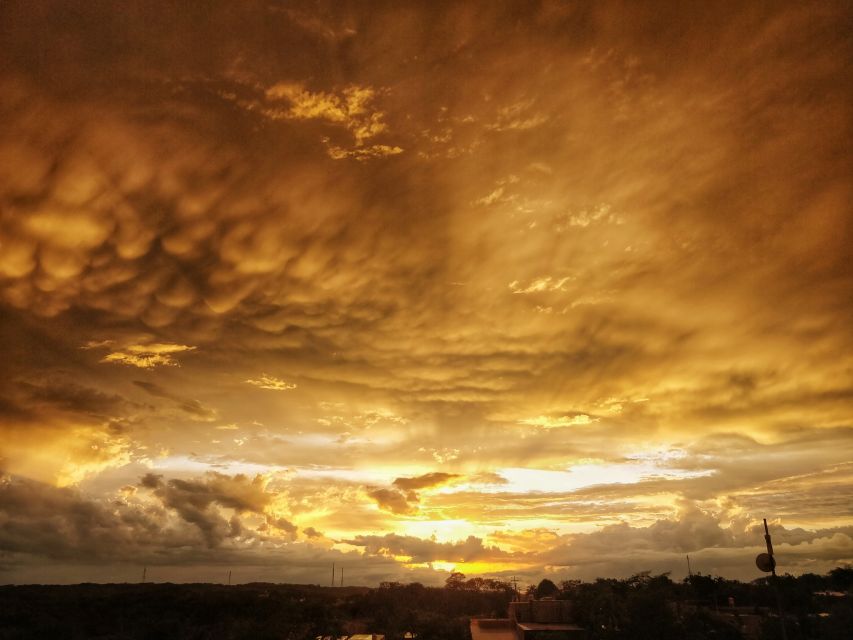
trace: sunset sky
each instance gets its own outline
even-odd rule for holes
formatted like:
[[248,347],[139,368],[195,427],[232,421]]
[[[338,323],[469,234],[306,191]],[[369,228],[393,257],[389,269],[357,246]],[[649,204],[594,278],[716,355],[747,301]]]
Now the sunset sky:
[[154,581],[264,580],[328,584],[333,561],[351,585],[393,580],[442,584],[450,572],[534,581],[669,571],[680,580],[689,552],[694,570],[753,580],[767,517],[782,572],[823,571],[853,559],[853,171],[851,159],[853,15],[849,2],[292,2],[277,0],[203,3],[5,0],[0,15],[0,583],[140,580],[143,566]]

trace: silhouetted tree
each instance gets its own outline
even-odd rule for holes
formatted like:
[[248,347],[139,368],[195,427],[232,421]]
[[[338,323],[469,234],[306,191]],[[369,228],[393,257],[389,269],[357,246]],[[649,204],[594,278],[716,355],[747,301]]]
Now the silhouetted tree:
[[[389,640],[397,640],[404,631],[419,633],[419,640],[468,640],[468,624],[471,616],[504,617],[512,594],[509,584],[488,578],[467,579],[459,572],[449,577],[447,588],[427,587],[418,583],[384,582],[381,587],[336,589],[307,585],[254,584],[237,586],[148,584],[129,585],[0,586],[0,640],[31,638],[137,640],[153,638],[239,640],[244,638],[301,640],[346,633],[352,621],[359,620],[369,632],[384,633]],[[675,585],[666,574],[653,575],[646,571],[622,580],[601,578],[593,582],[564,582],[559,597],[571,599],[576,621],[587,629],[588,640],[740,640],[741,634],[735,623],[716,614],[709,600],[696,595],[716,595],[721,606],[730,595],[765,617],[760,640],[775,640],[782,635],[772,586],[766,578],[744,583],[702,575]],[[849,588],[850,567],[840,567],[826,575],[778,576],[789,640],[848,640],[853,626],[853,598],[821,595],[824,590]],[[553,592],[544,580],[530,591]]]
[[464,589],[465,585],[465,575],[459,572],[452,572],[445,582],[446,588],[455,590],[459,590]]
[[572,594],[577,592],[580,587],[583,583],[579,580],[565,580],[560,583],[560,589],[561,593],[564,597],[568,597]]
[[849,640],[851,632],[853,629],[853,606],[848,599],[846,603],[840,603],[829,609],[830,616],[822,620],[820,638],[823,640]]
[[728,623],[721,620],[705,610],[697,609],[686,614],[680,623],[680,637],[684,640],[705,640],[711,638],[718,640],[740,640],[744,637],[737,628]]
[[559,588],[550,579],[544,578],[536,587],[534,592],[535,598],[554,597],[559,593]]
[[830,583],[832,588],[841,591],[849,591],[853,586],[853,567],[848,565],[832,569],[829,573]]
[[627,602],[627,618],[624,629],[624,637],[634,640],[681,640],[680,632],[677,627],[674,614],[668,603],[656,594],[648,590],[642,590],[630,595]]

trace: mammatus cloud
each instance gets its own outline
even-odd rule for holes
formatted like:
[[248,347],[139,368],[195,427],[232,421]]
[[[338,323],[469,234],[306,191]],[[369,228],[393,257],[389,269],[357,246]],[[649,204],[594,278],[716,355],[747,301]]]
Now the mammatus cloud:
[[590,577],[672,569],[678,576],[686,549],[710,571],[751,579],[757,522],[771,520],[785,570],[821,570],[849,558],[853,474],[851,320],[850,122],[848,4],[830,0],[814,11],[783,1],[734,10],[709,3],[660,10],[634,3],[520,3],[516,5],[424,2],[325,11],[259,2],[209,8],[205,19],[157,4],[138,7],[133,21],[106,4],[88,3],[69,17],[51,2],[0,2],[0,252],[0,467],[4,472],[0,541],[3,581],[84,580],[98,563],[157,563],[181,579],[209,579],[200,567],[228,562],[263,578],[316,582],[316,566],[346,561],[365,584],[394,579],[441,583],[452,565],[470,575]]

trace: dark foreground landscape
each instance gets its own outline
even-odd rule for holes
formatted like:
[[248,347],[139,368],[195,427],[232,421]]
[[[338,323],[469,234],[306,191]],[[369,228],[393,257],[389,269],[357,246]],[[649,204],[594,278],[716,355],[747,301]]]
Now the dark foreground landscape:
[[[210,584],[85,584],[65,586],[0,586],[0,640],[31,638],[70,639],[312,639],[318,636],[348,636],[361,633],[382,634],[388,640],[414,636],[422,640],[468,640],[470,617],[504,617],[514,592],[509,584],[453,574],[443,589],[416,584],[383,583],[379,588],[354,587],[342,588],[257,583],[233,586]],[[766,579],[746,583],[699,575],[676,583],[666,575],[639,574],[626,580],[600,579],[593,583],[568,581],[557,585],[545,579],[521,597],[570,599],[575,622],[587,630],[588,638],[660,639],[774,639],[783,637],[777,610],[782,605],[788,639],[848,640],[853,626],[853,568],[837,568],[826,575],[780,576],[778,583],[779,603]]]

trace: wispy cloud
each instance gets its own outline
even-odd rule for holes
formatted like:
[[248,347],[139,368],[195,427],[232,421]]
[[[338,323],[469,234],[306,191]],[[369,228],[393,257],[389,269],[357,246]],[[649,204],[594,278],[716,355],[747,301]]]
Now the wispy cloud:
[[297,388],[296,383],[291,383],[279,378],[263,374],[257,378],[246,379],[245,383],[264,389],[278,391],[285,391]]
[[587,425],[597,422],[598,418],[593,418],[586,414],[581,413],[573,415],[554,416],[540,415],[535,417],[518,420],[518,424],[536,426],[548,429]]
[[103,357],[101,362],[116,363],[146,369],[151,369],[161,366],[180,366],[179,361],[175,358],[175,354],[194,350],[197,347],[177,344],[163,343],[152,343],[150,344],[132,344],[124,347],[120,350],[111,352]]

